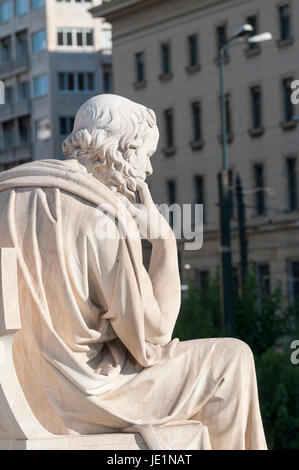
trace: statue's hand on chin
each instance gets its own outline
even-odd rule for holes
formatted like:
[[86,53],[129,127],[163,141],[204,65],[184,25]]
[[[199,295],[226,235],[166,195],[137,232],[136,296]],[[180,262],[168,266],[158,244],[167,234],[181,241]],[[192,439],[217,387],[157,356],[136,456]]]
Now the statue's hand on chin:
[[151,194],[147,184],[143,179],[137,177],[137,189],[141,203],[133,204],[128,200],[126,202],[126,206],[138,226],[140,234],[153,244],[159,240],[165,240],[174,239],[175,236],[171,228],[152,200]]

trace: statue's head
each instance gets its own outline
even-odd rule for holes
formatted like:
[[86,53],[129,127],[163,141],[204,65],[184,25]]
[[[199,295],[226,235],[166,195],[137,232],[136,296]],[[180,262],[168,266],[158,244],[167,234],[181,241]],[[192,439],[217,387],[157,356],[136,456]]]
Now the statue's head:
[[81,106],[76,115],[73,131],[64,141],[62,147],[64,155],[71,158],[76,158],[80,163],[84,164],[90,173],[113,190],[123,194],[131,200],[135,200],[136,182],[137,177],[144,179],[152,173],[150,158],[156,150],[159,137],[155,114],[152,110],[123,97],[111,94],[101,94],[90,99]]

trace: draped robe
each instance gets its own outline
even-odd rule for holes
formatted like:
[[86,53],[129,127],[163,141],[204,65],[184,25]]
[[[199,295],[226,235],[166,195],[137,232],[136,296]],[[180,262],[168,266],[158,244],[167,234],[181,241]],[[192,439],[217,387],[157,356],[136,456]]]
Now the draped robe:
[[[14,344],[14,360],[19,379],[29,404],[44,427],[55,434],[88,434],[124,430],[133,424],[156,426],[191,424],[195,430],[193,438],[189,436],[187,444],[182,432],[172,448],[210,448],[210,443],[196,440],[196,425],[201,426],[200,421],[208,425],[212,447],[217,448],[266,448],[259,410],[254,367],[251,352],[245,343],[231,339],[207,339],[181,342],[177,338],[171,339],[178,312],[174,309],[172,317],[165,319],[155,298],[150,278],[143,265],[141,238],[128,232],[128,221],[133,228],[135,223],[117,195],[87,172],[85,168],[75,160],[66,161],[44,160],[23,165],[0,174],[0,247],[16,247],[18,262],[18,283],[22,328],[17,334]],[[105,230],[111,236],[102,237]]]

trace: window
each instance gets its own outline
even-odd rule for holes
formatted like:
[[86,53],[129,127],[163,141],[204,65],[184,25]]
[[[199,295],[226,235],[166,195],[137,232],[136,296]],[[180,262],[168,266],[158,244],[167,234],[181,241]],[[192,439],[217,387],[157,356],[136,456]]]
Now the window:
[[[167,185],[168,201],[169,205],[175,204],[176,202],[176,182],[173,180],[169,180],[167,181]],[[169,211],[169,223],[171,227],[173,227],[174,217],[173,211]]]
[[31,0],[31,7],[32,9],[36,9],[44,6],[45,4],[45,0]]
[[27,55],[28,53],[28,45],[27,34],[27,30],[23,30],[25,31],[21,31],[16,34],[16,47],[17,57],[22,57]]
[[[204,177],[201,175],[196,175],[194,179],[195,191],[195,204],[204,204]],[[203,217],[205,221],[206,217],[205,207],[203,207]]]
[[48,92],[48,75],[40,75],[33,78],[33,96],[36,97],[43,96],[47,94]]
[[25,144],[29,142],[30,140],[30,116],[19,117],[18,122],[19,140],[21,144]]
[[46,30],[42,30],[32,34],[32,48],[33,52],[37,52],[41,51],[46,50],[47,47]]
[[16,16],[20,16],[28,12],[28,0],[15,0],[15,8]]
[[287,168],[287,173],[288,195],[288,207],[289,211],[293,211],[298,209],[297,188],[297,180],[296,159],[293,157],[289,157],[291,158],[287,158],[286,162]]
[[145,81],[145,70],[144,57],[144,53],[142,52],[140,52],[135,54],[135,58],[136,78],[136,83],[140,83],[144,81]]
[[293,121],[293,116],[294,114],[293,109],[293,105],[291,101],[291,92],[292,94],[291,86],[291,82],[294,80],[291,78],[287,78],[283,80],[283,89],[284,109],[284,121],[287,122]]
[[262,126],[261,105],[261,90],[260,86],[253,86],[255,87],[251,87],[250,91],[251,99],[251,113],[252,121],[251,123],[252,129],[260,129]]
[[[81,45],[93,46],[93,30],[89,29],[91,30],[82,30],[83,42],[83,44]],[[85,38],[86,45],[84,42],[84,36]]]
[[261,265],[256,265],[257,284],[258,292],[258,297],[261,299],[269,295],[270,295],[271,291],[270,272],[269,264],[259,264]]
[[[219,55],[219,51],[226,42],[227,38],[227,36],[226,25],[220,25],[216,28],[217,44],[217,56]],[[224,56],[227,58],[228,56],[227,48],[225,48]]]
[[188,37],[188,43],[189,67],[196,67],[198,64],[198,48],[197,35],[192,35]]
[[202,136],[201,133],[201,110],[200,103],[198,102],[193,102],[191,106],[192,112],[192,123],[193,135],[192,137],[193,143],[197,143],[201,141]]
[[166,147],[167,149],[172,148],[174,147],[174,143],[173,124],[173,110],[171,109],[169,109],[164,112],[165,125],[166,139]]
[[9,148],[13,146],[14,144],[14,121],[13,120],[9,121],[3,122],[3,144],[4,148]]
[[6,36],[8,37],[2,38],[0,43],[1,55],[1,62],[4,63],[9,62],[12,58],[12,45],[11,36]]
[[171,180],[167,181],[167,182],[168,200],[169,204],[175,204],[176,202],[176,183],[174,180]]
[[6,84],[5,89],[5,104],[12,104],[13,102],[13,86],[7,86]]
[[[230,141],[232,138],[232,122],[231,103],[231,99],[230,94],[227,93],[225,96],[225,101],[226,121],[226,128],[228,141]],[[221,99],[219,100],[220,104],[220,117],[221,115]]]
[[256,195],[256,215],[261,215],[265,214],[265,203],[264,182],[264,176],[263,165],[261,164],[258,164],[254,165],[254,172]]
[[109,68],[105,68],[107,67],[103,68],[103,91],[106,93],[112,93],[113,91],[113,83],[112,70]]
[[279,13],[280,33],[280,40],[283,41],[289,39],[291,36],[291,30],[290,13],[290,9],[289,5],[279,6]]
[[79,29],[75,28],[71,29],[62,28],[64,29],[59,28],[57,31],[57,46],[65,46],[70,47],[74,46],[79,47],[93,46],[94,41],[93,40],[93,29]]
[[199,175],[196,175],[195,178],[195,200],[196,204],[203,204],[204,202],[204,181],[203,176]]
[[169,75],[171,74],[170,55],[170,44],[168,43],[163,43],[165,44],[161,44],[161,71],[162,75]]
[[71,117],[67,116],[69,117],[60,117],[59,119],[59,123],[60,135],[67,135],[71,133],[73,129],[75,117]]
[[102,27],[101,32],[101,48],[104,49],[108,49],[108,50],[112,49],[112,26],[108,24],[104,24]]
[[[252,15],[247,18],[246,23],[252,26],[253,28],[252,32],[249,35],[249,37],[254,36],[258,33],[257,21],[257,17],[256,15]],[[258,48],[259,47],[258,43],[248,43],[247,48],[250,50],[254,50]]]
[[199,290],[200,289],[202,291],[208,288],[209,282],[209,271],[207,270],[200,270],[196,268],[195,267],[194,273],[195,279],[195,283]]
[[50,119],[48,118],[42,118],[36,121],[35,122],[35,139],[38,141],[43,141],[49,139],[51,136],[51,132]]
[[90,72],[91,73],[73,72],[58,73],[58,87],[60,91],[77,93],[79,92],[94,91],[94,73]]
[[288,268],[289,288],[290,300],[293,304],[294,303],[299,301],[299,261],[290,261],[288,264]]
[[18,100],[21,101],[29,98],[29,84],[27,80],[20,80],[19,82],[18,80],[17,88]]
[[6,2],[0,4],[0,23],[5,22],[11,20],[13,15],[12,14],[13,11],[12,0],[10,0]]

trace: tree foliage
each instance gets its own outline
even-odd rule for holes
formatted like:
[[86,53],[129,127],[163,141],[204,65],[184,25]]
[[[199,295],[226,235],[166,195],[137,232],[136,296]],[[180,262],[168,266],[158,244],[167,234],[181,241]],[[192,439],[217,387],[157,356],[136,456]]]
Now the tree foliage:
[[[261,298],[259,294],[254,270],[250,268],[242,289],[242,293],[235,295],[234,306],[236,329],[236,337],[246,342],[252,348],[255,358],[261,409],[268,446],[273,449],[299,449],[299,365],[293,365],[290,360],[291,353],[290,346],[292,339],[299,339],[298,317],[294,306],[287,305],[280,284],[270,294]],[[173,336],[185,340],[201,338],[226,336],[221,317],[221,293],[219,272],[215,276],[210,278],[207,286],[203,289],[196,288],[193,284],[189,286],[188,293],[183,299],[181,309]]]

